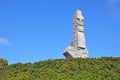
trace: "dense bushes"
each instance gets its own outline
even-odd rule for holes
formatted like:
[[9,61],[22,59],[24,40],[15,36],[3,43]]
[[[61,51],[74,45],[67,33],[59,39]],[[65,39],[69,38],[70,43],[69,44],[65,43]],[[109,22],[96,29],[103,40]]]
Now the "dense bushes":
[[4,59],[0,58],[0,67],[3,66],[7,66],[8,65],[8,61]]
[[120,58],[104,57],[102,58],[96,58],[80,59],[82,58],[74,59],[61,59],[51,60],[36,62],[32,64],[33,63],[28,63],[24,64],[20,63],[14,64],[7,66],[5,66],[2,70],[2,72],[0,76],[0,80],[119,80],[120,78]]
[[[1,78],[1,76],[3,72],[3,68],[8,65],[8,61],[4,59],[0,58],[0,78]],[[0,80],[1,80],[1,79],[0,79]]]

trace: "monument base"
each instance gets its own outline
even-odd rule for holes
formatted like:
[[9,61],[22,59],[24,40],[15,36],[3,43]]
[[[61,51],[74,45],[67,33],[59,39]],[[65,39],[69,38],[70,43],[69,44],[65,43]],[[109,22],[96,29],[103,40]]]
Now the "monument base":
[[83,48],[79,48],[77,49],[71,46],[68,46],[70,47],[66,48],[63,54],[66,58],[88,58],[88,53],[87,49]]

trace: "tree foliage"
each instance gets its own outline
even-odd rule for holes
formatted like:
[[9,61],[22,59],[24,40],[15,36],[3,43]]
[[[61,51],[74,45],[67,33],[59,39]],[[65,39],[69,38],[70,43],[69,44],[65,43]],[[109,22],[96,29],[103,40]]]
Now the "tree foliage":
[[61,59],[51,60],[41,61],[33,63],[27,63],[23,64],[21,63],[13,64],[6,66],[3,67],[2,72],[0,75],[0,80],[119,80],[120,78],[120,58],[107,57],[104,57],[100,58],[93,58],[83,59],[79,58],[67,59]]
[[8,65],[8,61],[4,59],[0,58],[0,66],[7,66]]

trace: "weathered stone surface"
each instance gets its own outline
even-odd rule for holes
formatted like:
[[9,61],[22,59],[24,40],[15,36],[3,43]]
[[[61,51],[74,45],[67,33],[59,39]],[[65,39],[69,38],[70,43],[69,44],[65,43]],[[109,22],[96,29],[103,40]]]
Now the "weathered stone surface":
[[67,58],[80,58],[78,57],[83,58],[87,58],[88,56],[88,52],[86,48],[85,40],[84,33],[84,17],[82,16],[82,12],[79,10],[77,10],[74,15],[73,18],[73,27],[72,40],[70,44],[64,51],[63,55]]

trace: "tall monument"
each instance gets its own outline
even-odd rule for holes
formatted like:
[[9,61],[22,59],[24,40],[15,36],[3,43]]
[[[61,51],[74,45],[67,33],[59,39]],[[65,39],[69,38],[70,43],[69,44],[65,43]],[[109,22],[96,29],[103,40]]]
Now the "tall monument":
[[82,12],[80,10],[76,10],[75,14],[73,16],[73,29],[72,36],[72,40],[70,44],[64,51],[63,55],[67,58],[87,58],[88,56],[88,52],[86,48],[85,40],[84,31],[84,17],[82,16]]

